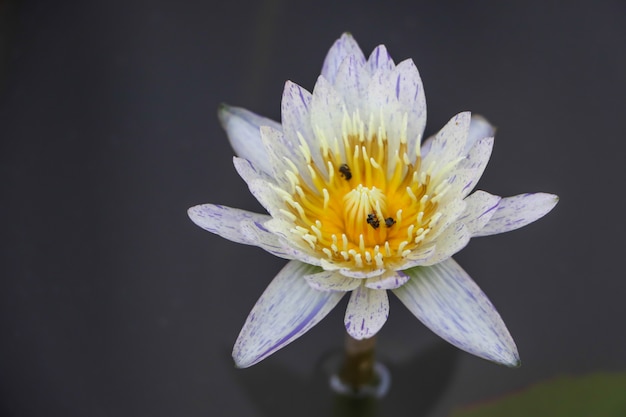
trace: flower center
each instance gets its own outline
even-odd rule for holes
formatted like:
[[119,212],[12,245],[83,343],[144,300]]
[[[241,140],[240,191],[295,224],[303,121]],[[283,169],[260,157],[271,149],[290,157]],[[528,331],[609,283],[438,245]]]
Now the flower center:
[[343,216],[345,233],[350,241],[359,242],[363,235],[364,246],[371,247],[385,241],[386,234],[385,219],[389,219],[389,227],[395,223],[392,217],[384,217],[387,210],[387,199],[385,194],[379,189],[375,187],[368,188],[358,183],[357,187],[345,194],[343,198]]
[[293,162],[288,161],[292,169],[285,173],[291,185],[291,192],[284,190],[279,191],[286,203],[283,213],[294,225],[291,231],[328,262],[342,268],[369,270],[392,268],[428,248],[428,237],[442,215],[436,208],[447,189],[447,181],[433,181],[428,170],[422,170],[419,139],[412,159],[409,155],[406,135],[407,115],[395,131],[399,137],[390,140],[381,116],[377,124],[372,116],[366,126],[357,113],[352,116],[344,115],[341,135],[316,129],[316,138],[321,147],[314,158],[304,138],[299,134],[301,152],[306,162],[306,169],[298,169]]

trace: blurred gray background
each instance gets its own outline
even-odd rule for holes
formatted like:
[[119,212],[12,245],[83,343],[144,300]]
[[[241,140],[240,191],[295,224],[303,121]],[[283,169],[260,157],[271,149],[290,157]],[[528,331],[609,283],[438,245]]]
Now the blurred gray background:
[[[622,1],[545,2],[297,1],[17,1],[0,1],[0,210],[2,246],[0,253],[0,416],[268,416],[347,415],[446,416],[453,408],[490,399],[557,375],[626,370],[626,284],[622,265],[625,242],[624,152],[626,101],[626,5]],[[427,135],[436,132],[454,114],[467,110],[482,114],[498,126],[493,156],[478,187],[503,196],[542,190],[562,197],[555,210],[537,223],[509,234],[475,240],[456,257],[498,308],[517,343],[524,364],[518,370],[501,367],[448,347],[416,320],[393,296],[389,320],[380,334],[380,356],[389,363],[394,377],[390,397],[375,405],[340,404],[330,395],[320,372],[326,354],[342,346],[344,302],[310,333],[252,369],[235,370],[229,353],[249,310],[284,262],[258,249],[227,242],[194,226],[185,215],[188,206],[209,202],[262,211],[232,167],[232,151],[215,115],[220,102],[238,105],[278,120],[283,83],[289,79],[311,90],[329,46],[345,31],[351,31],[366,54],[383,42],[397,62],[412,57],[421,72],[428,105]]]

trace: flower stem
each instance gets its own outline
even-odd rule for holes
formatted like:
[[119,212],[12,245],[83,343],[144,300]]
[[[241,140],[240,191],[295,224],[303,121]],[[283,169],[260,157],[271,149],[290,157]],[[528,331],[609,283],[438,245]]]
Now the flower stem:
[[377,376],[374,370],[376,337],[360,340],[355,339],[346,333],[345,346],[345,355],[343,363],[339,371],[339,377],[342,383],[356,393],[362,391],[365,387],[377,384]]

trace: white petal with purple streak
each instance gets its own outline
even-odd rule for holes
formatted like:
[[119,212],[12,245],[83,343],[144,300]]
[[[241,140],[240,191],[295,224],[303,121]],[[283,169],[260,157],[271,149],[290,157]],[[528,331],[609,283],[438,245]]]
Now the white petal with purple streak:
[[355,339],[360,340],[372,337],[380,330],[388,318],[389,310],[389,304],[387,294],[385,290],[373,290],[361,285],[352,292],[345,315],[344,322],[347,332]]
[[240,333],[233,350],[233,357],[237,366],[243,368],[253,365],[300,337],[326,316],[339,301],[344,293],[331,291],[327,292],[317,291],[308,285],[303,276],[314,272],[317,268],[295,261],[290,261],[277,275],[266,289],[251,311]]
[[320,74],[327,79],[332,85],[335,81],[335,79],[340,66],[348,56],[353,56],[358,60],[364,63],[365,59],[363,53],[351,34],[345,32],[333,45],[327,54]]
[[259,169],[270,174],[272,170],[263,145],[261,140],[260,129],[261,126],[268,126],[281,131],[281,125],[273,120],[263,117],[242,108],[223,105],[218,109],[218,115],[222,125],[226,132],[232,147],[237,155],[252,162]]
[[514,230],[522,227],[537,220],[545,215],[554,208],[558,201],[558,197],[556,195],[544,193],[535,193],[533,194],[523,194],[511,197],[502,198],[495,212],[486,225],[474,234],[476,236],[484,236],[502,233]]
[[245,233],[241,229],[241,223],[244,221],[249,221],[262,223],[270,219],[270,216],[225,206],[208,204],[194,206],[188,209],[188,215],[193,222],[200,227],[210,232],[237,243],[241,243],[255,246],[255,242],[249,240]]
[[492,361],[510,366],[519,366],[519,358],[515,344],[499,314],[485,295],[469,276],[452,258],[431,267],[420,267],[404,271],[412,277],[405,285],[393,291],[406,307],[421,321],[434,332],[452,344],[470,353]]

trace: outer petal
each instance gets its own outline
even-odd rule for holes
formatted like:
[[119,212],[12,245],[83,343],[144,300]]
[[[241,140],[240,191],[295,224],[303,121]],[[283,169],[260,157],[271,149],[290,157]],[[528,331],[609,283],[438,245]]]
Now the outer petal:
[[305,164],[304,156],[297,150],[297,144],[293,138],[288,137],[280,131],[265,126],[260,129],[261,135],[261,139],[264,145],[268,162],[272,168],[270,172],[274,174],[271,182],[278,183],[282,186],[288,185],[289,181],[285,173],[288,170],[294,170],[289,165],[287,160],[292,161],[296,166]]
[[476,141],[467,154],[466,158],[459,162],[453,173],[452,186],[451,193],[456,195],[460,194],[463,197],[467,196],[474,188],[484,171],[491,155],[494,139],[489,137]]
[[454,166],[452,164],[457,163],[459,158],[463,155],[463,151],[465,147],[470,121],[470,112],[456,114],[437,134],[428,153],[423,159],[422,165],[428,169],[433,165],[432,177],[443,175],[447,175]]
[[395,79],[394,91],[401,105],[408,113],[407,126],[408,154],[412,156],[415,155],[415,149],[421,141],[426,122],[426,104],[424,90],[420,75],[415,65],[412,60],[405,60],[398,64],[394,71]]
[[472,115],[467,140],[465,151],[467,154],[477,141],[486,138],[490,137],[494,137],[496,128],[488,122],[483,116],[479,115]]
[[363,63],[365,63],[365,58],[360,48],[355,40],[350,33],[345,33],[333,44],[326,57],[321,71],[321,75],[333,84],[340,66],[347,56],[353,56]]
[[[495,134],[495,129],[483,116],[477,115],[472,115],[465,149],[465,153],[467,154],[477,141],[489,137],[493,137]],[[422,144],[421,151],[422,157],[425,157],[429,152],[433,142],[435,135],[428,137]]]
[[385,290],[373,290],[360,285],[357,289],[352,292],[344,320],[347,332],[354,338],[358,340],[369,338],[375,335],[386,322],[389,312],[389,307],[388,298]]
[[356,288],[361,284],[361,280],[344,276],[337,272],[333,271],[323,271],[313,274],[309,274],[304,277],[310,286],[315,289],[321,291],[341,291],[345,292],[354,290]]
[[287,245],[284,245],[280,237],[272,233],[266,229],[262,222],[248,220],[242,222],[240,227],[243,234],[245,235],[249,242],[254,242],[254,245],[259,247],[268,252],[276,256],[286,259],[297,259],[302,260],[299,252],[293,248]]
[[255,180],[261,180],[272,183],[274,182],[274,179],[265,172],[258,169],[254,166],[252,162],[246,159],[234,156],[233,159],[233,164],[236,170],[242,179],[248,184]]
[[485,295],[464,270],[452,258],[439,264],[429,267],[420,267],[404,271],[412,277],[405,285],[393,291],[403,303],[417,318],[438,335],[457,347],[480,357],[509,366],[517,366],[520,362],[516,346],[500,316]]
[[231,107],[222,103],[218,110],[218,116],[234,150],[237,155],[252,162],[258,168],[267,173],[272,172],[266,152],[261,140],[260,129],[261,126],[268,126],[281,131],[281,125],[273,120],[257,115],[254,113],[239,107]]
[[233,350],[233,357],[237,366],[243,368],[253,365],[280,349],[304,334],[327,315],[343,296],[344,292],[323,292],[312,289],[303,278],[304,275],[314,272],[317,268],[295,261],[291,261],[282,269],[266,289],[250,313],[240,333]]
[[511,197],[503,198],[500,202],[496,211],[488,222],[482,229],[475,232],[474,236],[484,236],[502,233],[514,230],[522,227],[537,220],[545,215],[554,208],[558,201],[558,196],[552,194],[542,193],[535,193],[533,194],[523,194]]
[[394,62],[384,45],[380,45],[374,49],[368,59],[366,67],[372,75],[377,71],[392,71],[395,67]]
[[458,220],[462,222],[468,227],[469,232],[473,234],[482,229],[489,221],[495,212],[501,199],[502,198],[479,190],[470,195],[464,200],[467,204],[465,212]]
[[[293,146],[297,147],[299,145],[297,133],[299,133],[308,141],[312,141],[314,138],[310,123],[310,104],[312,97],[311,93],[302,87],[290,81],[287,81],[284,88],[281,104],[282,125],[283,131],[288,141],[293,142]],[[295,153],[290,150],[289,154]]]
[[219,205],[207,204],[192,207],[188,209],[188,214],[191,220],[197,225],[204,229],[234,242],[252,245],[256,245],[256,242],[250,240],[241,229],[242,222],[249,221],[262,223],[270,219],[270,216],[251,212],[239,209]]

